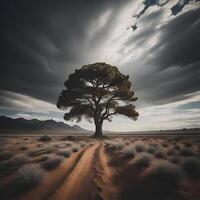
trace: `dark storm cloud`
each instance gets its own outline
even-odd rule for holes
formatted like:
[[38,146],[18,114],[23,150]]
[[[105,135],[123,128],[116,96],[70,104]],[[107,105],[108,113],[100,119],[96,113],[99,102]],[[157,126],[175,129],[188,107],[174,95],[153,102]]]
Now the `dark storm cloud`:
[[162,28],[161,32],[162,30],[160,41],[152,50],[157,52],[157,54],[159,61],[159,66],[164,67],[164,68],[176,65],[177,66],[186,66],[189,64],[194,63],[200,61],[200,8],[192,10],[179,16],[175,18],[169,23]]
[[139,13],[139,14],[136,15],[137,18],[139,18],[143,15],[145,14],[145,13],[150,7],[155,6],[163,6],[169,2],[169,0],[145,0],[143,1],[144,7]]
[[[169,0],[144,0],[143,2],[144,8],[139,12],[140,13],[134,16],[138,18],[139,18],[143,15],[144,15],[147,10],[151,7],[153,6],[157,6],[161,7],[164,6],[170,2]],[[195,2],[197,2],[200,0],[179,0],[175,5],[171,7],[171,11],[172,15],[176,15],[180,12],[181,12],[184,7]]]
[[[130,40],[125,44],[136,42],[136,48],[144,46],[147,41],[157,33],[160,35],[158,41],[154,46],[144,53],[144,60],[140,59],[134,63],[138,63],[139,68],[146,68],[146,72],[138,73],[140,70],[135,71],[135,87],[141,100],[153,104],[163,104],[172,102],[178,100],[187,98],[187,94],[199,91],[200,89],[200,24],[200,8],[196,8],[177,16],[164,25],[159,28],[156,28],[160,20],[156,16],[161,17],[162,15],[156,15],[153,18],[151,13],[150,17],[153,24],[155,25],[150,28],[148,20],[148,15],[144,18],[143,23],[144,31],[140,34],[134,33],[137,35]],[[145,29],[145,24],[149,28]],[[131,67],[132,62],[130,64]]]
[[[158,66],[157,71],[153,78],[157,79],[157,83],[165,82],[165,88],[161,93],[160,97],[166,98],[175,97],[180,98],[179,94],[180,95],[184,95],[190,92],[195,92],[200,90],[200,52],[200,9],[192,10],[183,14],[176,18],[175,18],[161,29],[161,34],[160,41],[152,51],[154,51],[156,58],[151,62]],[[160,71],[165,72],[169,73],[163,77],[159,75]]]
[[113,1],[95,1],[91,0],[83,1],[68,1],[62,0],[58,1],[54,0],[30,1],[25,0],[13,1],[5,0],[1,2],[0,15],[1,31],[2,29],[0,40],[1,44],[0,51],[1,66],[0,71],[0,90],[4,90],[11,91],[31,96],[35,98],[46,100],[55,103],[64,81],[69,73],[75,68],[80,66],[74,66],[73,63],[78,63],[84,58],[85,40],[88,36],[88,28],[94,20],[108,9],[115,11],[126,2],[121,0]]
[[181,12],[183,8],[187,5],[193,3],[191,2],[196,2],[200,0],[180,0],[177,2],[178,3],[174,5],[171,9],[172,15],[176,15],[180,12]]
[[[37,99],[41,99],[50,102],[55,103],[59,94],[68,75],[76,68],[90,61],[89,56],[108,35],[112,28],[112,22],[117,16],[118,12],[128,1],[119,0],[97,1],[90,0],[84,1],[66,1],[62,0],[58,1],[54,0],[32,1],[23,0],[15,1],[8,1],[4,0],[0,9],[1,35],[0,40],[1,44],[0,49],[1,64],[0,73],[0,90],[10,91],[30,96]],[[138,26],[133,35],[123,46],[133,45],[137,48],[143,49],[152,37],[157,33],[161,35],[156,45],[144,53],[142,58],[133,61],[139,63],[132,73],[132,64],[133,60],[131,60],[128,70],[130,74],[134,73],[133,80],[137,94],[142,101],[158,104],[165,103],[184,98],[186,94],[198,91],[200,86],[198,76],[199,78],[200,47],[199,49],[200,37],[200,9],[194,9],[183,14],[181,13],[164,25],[158,28],[160,20],[163,16],[163,10],[159,6],[165,6],[170,1],[158,1],[150,0],[144,2],[145,7],[141,12]],[[96,20],[107,11],[111,13],[104,27],[99,30],[94,36],[88,38],[90,27],[93,26],[98,29],[98,24],[95,25]],[[10,102],[5,94],[1,99],[0,103],[3,105]],[[146,10],[150,7],[159,5],[157,10],[147,14]]]

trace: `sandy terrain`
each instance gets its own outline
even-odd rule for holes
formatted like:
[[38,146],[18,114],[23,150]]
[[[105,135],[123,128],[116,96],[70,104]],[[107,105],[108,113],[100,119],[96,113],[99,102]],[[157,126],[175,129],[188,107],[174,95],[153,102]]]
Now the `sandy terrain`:
[[28,200],[38,200],[42,199],[59,200],[131,200],[133,199],[148,200],[172,199],[176,200],[200,200],[200,137],[189,137],[183,138],[170,136],[165,138],[157,136],[147,137],[122,136],[99,141],[93,140],[88,137],[65,138],[61,137],[52,137],[50,141],[42,141],[37,137],[1,137],[0,168],[0,199],[5,200],[13,199]]

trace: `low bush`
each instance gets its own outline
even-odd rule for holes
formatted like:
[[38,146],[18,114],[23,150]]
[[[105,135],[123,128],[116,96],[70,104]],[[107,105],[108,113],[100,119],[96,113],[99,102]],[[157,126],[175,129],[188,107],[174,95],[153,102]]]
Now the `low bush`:
[[44,142],[47,141],[51,141],[52,140],[50,136],[46,135],[41,135],[43,136],[39,137],[38,141]]
[[66,136],[61,139],[64,140],[75,141],[77,139],[73,136]]
[[15,156],[11,159],[13,163],[13,165],[18,166],[28,163],[30,160],[30,159],[26,154],[20,153],[22,154],[19,154]]
[[185,147],[192,147],[192,143],[188,141],[185,141],[184,144]]
[[155,157],[159,159],[163,159],[166,158],[166,155],[164,151],[163,150],[159,150],[155,152]]
[[180,157],[176,156],[172,156],[170,159],[171,162],[177,164],[180,162]]
[[70,148],[66,149],[63,149],[58,151],[58,154],[63,156],[66,157],[70,157],[72,149],[68,149]]
[[20,148],[18,149],[23,151],[28,149],[28,147],[24,145],[23,145],[19,147]]
[[35,186],[40,182],[41,182],[44,177],[44,172],[39,166],[32,164],[31,164],[23,167],[17,171],[14,179],[12,183],[12,184],[16,189],[26,191],[34,187]]
[[49,159],[41,164],[41,165],[44,169],[48,171],[48,170],[52,170],[56,168],[61,164],[62,160],[63,160],[61,156],[53,155],[52,155],[48,158]]
[[39,162],[43,162],[47,160],[48,160],[49,156],[47,155],[40,155],[42,156],[38,157],[33,161],[38,163]]
[[169,148],[167,151],[167,155],[170,156],[177,154],[176,153],[176,149],[174,148]]
[[166,148],[167,147],[170,145],[167,143],[163,143],[162,146]]
[[5,160],[7,160],[11,158],[14,154],[12,152],[8,151],[4,151],[0,153],[0,161]]
[[178,166],[174,164],[167,162],[165,163],[161,163],[156,165],[151,169],[149,173],[150,177],[157,181],[161,183],[167,184],[171,186],[176,184],[178,181],[184,177],[184,173],[181,167]]
[[177,150],[180,150],[181,148],[181,146],[177,144],[173,147]]
[[195,154],[191,149],[187,148],[182,148],[180,151],[180,155],[183,156],[194,156]]
[[188,157],[190,158],[186,158],[182,163],[182,165],[184,169],[188,176],[192,179],[200,179],[200,160],[198,158],[194,157]]
[[135,146],[135,150],[139,153],[144,152],[145,151],[145,147],[144,144],[140,143],[142,144],[136,144]]
[[124,147],[121,151],[122,154],[126,157],[131,158],[135,157],[134,146],[133,145],[129,145],[129,146]]
[[139,158],[136,160],[135,164],[141,167],[146,167],[150,165],[151,159],[149,155],[150,154],[142,153],[141,153]]
[[156,152],[156,148],[152,146],[150,146],[147,148],[147,152],[151,154],[154,154]]
[[4,171],[14,170],[21,166],[22,165],[29,162],[29,159],[27,155],[23,154],[19,154],[15,156],[8,160],[3,160],[5,161],[0,162],[0,172],[6,172]]
[[42,148],[34,148],[36,149],[32,149],[27,152],[27,154],[31,157],[38,156],[45,153],[45,150]]

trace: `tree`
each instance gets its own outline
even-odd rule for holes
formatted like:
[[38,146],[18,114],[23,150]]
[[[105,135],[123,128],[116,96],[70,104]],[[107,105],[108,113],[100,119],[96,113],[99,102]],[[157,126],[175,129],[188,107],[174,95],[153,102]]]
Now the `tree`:
[[77,123],[81,120],[83,116],[91,122],[93,118],[96,129],[94,136],[97,138],[102,138],[102,127],[104,120],[111,121],[113,115],[123,115],[135,120],[139,117],[138,111],[137,113],[133,104],[137,99],[135,96],[134,92],[131,88],[131,83],[129,80],[129,76],[121,73],[120,72],[117,67],[109,65],[105,63],[98,62],[93,64],[84,65],[82,68],[75,70],[75,72],[70,75],[68,80],[64,84],[66,88],[62,92],[58,99],[57,106],[59,108],[67,111],[63,118],[66,120],[70,120],[77,119]]

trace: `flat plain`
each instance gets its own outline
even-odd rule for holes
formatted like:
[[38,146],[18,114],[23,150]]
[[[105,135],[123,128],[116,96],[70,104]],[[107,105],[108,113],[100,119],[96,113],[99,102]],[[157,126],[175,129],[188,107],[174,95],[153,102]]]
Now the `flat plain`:
[[2,136],[0,139],[0,199],[5,200],[13,199],[28,200],[40,200],[44,199],[57,200],[128,200],[136,199],[143,200],[200,200],[200,136],[181,136],[137,135],[126,135],[110,136],[102,140],[95,140],[88,136],[28,136]]

